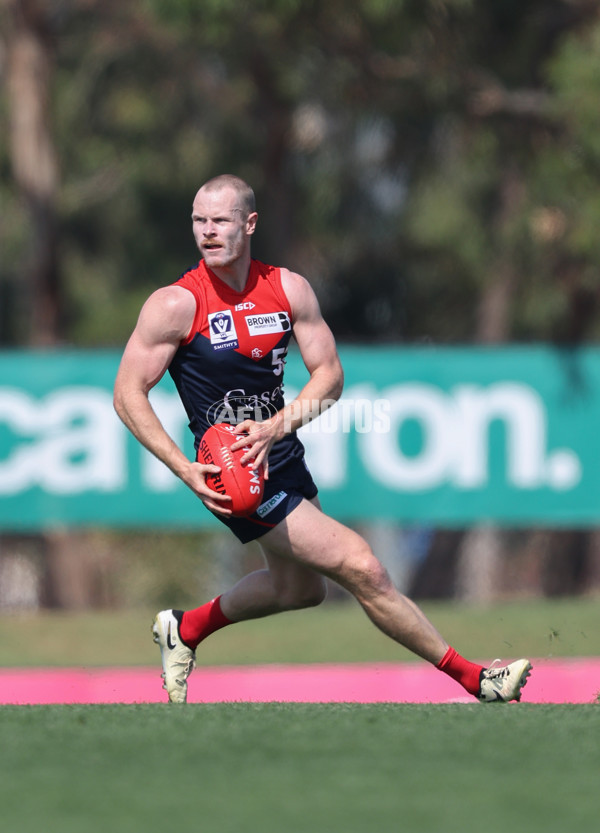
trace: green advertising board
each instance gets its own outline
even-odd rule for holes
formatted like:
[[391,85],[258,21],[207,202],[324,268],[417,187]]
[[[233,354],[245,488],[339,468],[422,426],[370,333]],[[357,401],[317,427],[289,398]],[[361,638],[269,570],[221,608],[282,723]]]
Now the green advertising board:
[[[376,519],[453,526],[489,521],[506,525],[598,525],[600,516],[600,349],[568,351],[539,347],[410,349],[341,347],[346,381],[343,399],[300,432],[325,510],[342,519],[359,522]],[[193,494],[129,435],[112,410],[112,387],[120,356],[116,352],[0,352],[0,529],[17,531],[69,526],[198,527],[218,524]],[[193,450],[187,420],[168,376],[151,393],[152,402],[168,432],[192,456]],[[292,398],[307,378],[300,356],[291,353],[286,366],[286,399]]]

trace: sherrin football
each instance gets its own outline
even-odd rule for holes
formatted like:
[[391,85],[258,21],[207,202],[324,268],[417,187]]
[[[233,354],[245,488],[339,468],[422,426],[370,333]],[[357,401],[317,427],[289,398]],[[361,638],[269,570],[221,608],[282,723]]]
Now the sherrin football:
[[203,464],[213,464],[222,468],[219,474],[207,474],[206,479],[207,485],[213,490],[231,497],[231,502],[227,502],[223,507],[231,509],[233,516],[240,517],[251,515],[260,505],[264,488],[264,471],[262,465],[256,471],[252,466],[252,461],[242,466],[241,459],[247,451],[243,448],[231,452],[231,446],[240,439],[240,435],[236,435],[234,426],[224,423],[219,423],[210,426],[203,435],[198,448],[197,461]]

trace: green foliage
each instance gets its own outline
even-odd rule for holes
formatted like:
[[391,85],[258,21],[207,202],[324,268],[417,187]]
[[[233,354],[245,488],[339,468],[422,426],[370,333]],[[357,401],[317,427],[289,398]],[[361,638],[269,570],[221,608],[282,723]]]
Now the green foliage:
[[[218,172],[233,171],[250,180],[257,192],[260,214],[254,254],[265,260],[285,263],[311,278],[337,336],[346,339],[473,341],[485,337],[477,311],[503,280],[508,280],[504,338],[590,340],[600,336],[595,310],[600,292],[597,275],[599,202],[596,193],[600,148],[598,124],[599,31],[593,8],[561,0],[483,4],[462,0],[329,2],[209,0],[140,0],[136,3],[68,3],[45,21],[53,36],[52,131],[61,164],[61,186],[57,205],[62,284],[68,312],[62,339],[81,345],[123,344],[143,298],[156,287],[172,281],[198,258],[189,228],[189,207],[198,184]],[[19,342],[33,297],[27,281],[33,222],[10,176],[11,154],[6,139],[0,137],[0,193],[7,218],[0,229],[0,295],[4,343]],[[6,88],[0,90],[0,118],[5,125],[11,117]]]

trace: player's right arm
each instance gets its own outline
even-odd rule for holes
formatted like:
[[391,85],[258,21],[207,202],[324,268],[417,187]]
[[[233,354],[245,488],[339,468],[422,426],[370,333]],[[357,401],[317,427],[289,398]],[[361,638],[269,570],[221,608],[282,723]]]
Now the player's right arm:
[[120,418],[141,444],[163,462],[191,489],[198,495],[209,509],[229,514],[224,497],[207,486],[205,478],[208,472],[219,472],[219,467],[190,461],[166,432],[149,401],[149,393],[166,372],[181,342],[189,333],[195,314],[195,299],[189,291],[181,287],[170,286],[158,290],[151,295],[143,306],[136,326],[124,351],[114,386],[114,407]]

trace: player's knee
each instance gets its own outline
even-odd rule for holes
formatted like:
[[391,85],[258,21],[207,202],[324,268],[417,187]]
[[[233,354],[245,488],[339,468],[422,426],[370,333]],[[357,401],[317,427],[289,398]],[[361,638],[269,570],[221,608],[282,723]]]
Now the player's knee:
[[359,548],[346,559],[343,580],[349,590],[359,598],[375,596],[388,591],[391,584],[391,579],[388,572],[381,562],[376,557],[366,543]]

